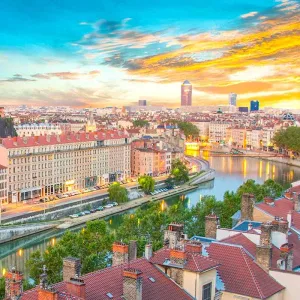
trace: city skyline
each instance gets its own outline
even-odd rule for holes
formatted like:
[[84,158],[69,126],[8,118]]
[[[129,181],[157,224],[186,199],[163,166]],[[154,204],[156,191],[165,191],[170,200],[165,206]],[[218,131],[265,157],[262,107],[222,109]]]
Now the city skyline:
[[195,1],[184,3],[177,1],[156,1],[137,5],[134,0],[126,3],[95,1],[64,1],[63,5],[47,1],[41,6],[31,1],[25,7],[20,0],[12,1],[4,0],[0,14],[0,36],[2,40],[0,48],[0,105],[68,105],[76,107],[89,107],[120,106],[134,104],[140,99],[146,99],[153,105],[164,105],[170,107],[180,107],[180,85],[186,79],[193,83],[193,106],[228,104],[228,93],[238,93],[238,106],[249,106],[250,100],[257,99],[262,107],[269,106],[287,108],[300,108],[299,70],[297,58],[297,48],[300,44],[297,36],[299,29],[297,19],[300,9],[299,1],[283,0],[250,1],[214,0],[207,6]]

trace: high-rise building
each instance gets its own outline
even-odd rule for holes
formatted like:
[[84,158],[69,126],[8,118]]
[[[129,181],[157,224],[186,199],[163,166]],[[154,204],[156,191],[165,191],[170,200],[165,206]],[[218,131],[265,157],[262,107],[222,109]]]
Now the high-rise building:
[[250,111],[258,111],[259,109],[259,101],[257,100],[252,100],[250,103]]
[[192,104],[192,87],[191,83],[187,80],[185,80],[181,86],[181,106],[191,106]]
[[249,109],[248,107],[238,107],[238,111],[241,112],[243,112],[248,113]]
[[237,94],[235,93],[230,93],[229,96],[229,105],[231,105],[236,106],[237,102]]
[[139,106],[147,106],[147,100],[139,100],[138,103]]

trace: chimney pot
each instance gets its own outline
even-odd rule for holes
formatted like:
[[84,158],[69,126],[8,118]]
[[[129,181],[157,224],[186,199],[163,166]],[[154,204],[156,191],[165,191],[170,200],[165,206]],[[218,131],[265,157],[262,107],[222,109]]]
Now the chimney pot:
[[13,268],[12,269],[12,270],[6,273],[5,276],[5,299],[18,299],[18,297],[22,294],[23,290],[23,274],[15,270],[17,269]]
[[135,240],[131,240],[129,243],[129,261],[135,260],[137,257],[137,241]]
[[153,251],[152,244],[146,244],[145,249],[145,258],[148,260],[152,257],[153,253]]
[[212,238],[212,239],[216,239],[217,231],[219,224],[219,219],[215,214],[211,214],[205,217],[205,237]]
[[125,243],[119,242],[114,242],[113,245],[112,250],[113,254],[112,265],[114,266],[126,263],[128,263],[128,259],[129,259],[128,253],[129,247]]
[[246,193],[242,195],[241,206],[241,221],[248,220],[253,220],[253,214],[254,204],[255,200],[253,195],[251,194]]
[[84,299],[86,299],[86,285],[84,282],[84,280],[77,278],[71,278],[66,284],[67,292],[73,296],[75,296]]
[[202,252],[202,243],[197,241],[192,241],[188,242],[185,246],[186,253],[187,252],[193,253],[197,253],[201,254]]

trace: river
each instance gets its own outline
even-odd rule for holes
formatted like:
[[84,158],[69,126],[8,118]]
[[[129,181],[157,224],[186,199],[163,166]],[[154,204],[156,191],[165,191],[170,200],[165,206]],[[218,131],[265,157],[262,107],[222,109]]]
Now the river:
[[[201,184],[199,188],[185,195],[188,198],[187,205],[192,206],[200,200],[203,195],[215,195],[218,200],[222,200],[224,192],[228,190],[235,191],[242,183],[248,179],[253,179],[260,183],[270,178],[275,180],[288,188],[290,183],[294,181],[300,180],[300,168],[290,166],[259,159],[238,157],[205,157],[210,163],[211,168],[216,169],[216,176],[215,180],[207,183]],[[52,230],[48,231],[0,245],[0,277],[8,268],[15,267],[21,271],[25,271],[25,262],[33,251],[37,250],[44,251],[48,245],[55,244],[58,238],[63,234],[63,230]],[[107,218],[108,223],[112,230],[118,227],[122,219],[121,214],[113,216]],[[164,199],[167,205],[171,205],[179,201],[179,196]],[[125,212],[130,214],[134,213],[134,210]],[[199,153],[188,153],[195,156]],[[78,231],[81,227],[72,229]]]

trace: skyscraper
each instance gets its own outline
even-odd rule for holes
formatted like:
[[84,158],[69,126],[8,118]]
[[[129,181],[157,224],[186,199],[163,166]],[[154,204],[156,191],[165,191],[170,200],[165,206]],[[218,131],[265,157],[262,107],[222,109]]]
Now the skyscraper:
[[139,100],[138,103],[139,106],[147,106],[147,100]]
[[192,106],[192,87],[191,83],[187,80],[185,80],[181,86],[181,106]]
[[259,101],[257,100],[252,100],[250,103],[250,111],[258,111],[259,109]]
[[236,106],[237,102],[237,94],[235,93],[230,93],[229,96],[229,105],[231,105]]

